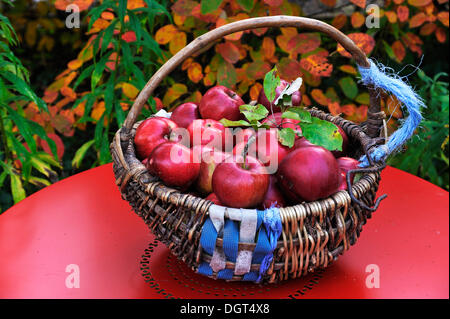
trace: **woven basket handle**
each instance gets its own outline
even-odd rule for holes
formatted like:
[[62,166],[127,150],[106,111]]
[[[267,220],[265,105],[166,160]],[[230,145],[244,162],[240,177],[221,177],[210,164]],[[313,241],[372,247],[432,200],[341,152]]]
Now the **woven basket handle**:
[[[294,27],[322,32],[328,35],[342,45],[346,51],[350,53],[360,68],[369,68],[370,64],[364,52],[347,36],[339,30],[328,24],[318,20],[308,18],[291,16],[269,16],[242,20],[227,24],[212,30],[198,37],[174,55],[154,74],[141,91],[137,97],[124,123],[125,132],[130,132],[131,129],[143,107],[161,81],[186,59],[206,47],[211,43],[222,38],[227,35],[237,32],[252,29],[268,27]],[[376,115],[380,113],[380,106],[377,92],[369,87],[369,92],[371,99],[371,104],[368,111],[369,120],[372,113]],[[369,136],[377,136],[380,124],[375,117],[371,129],[370,126],[367,132]]]

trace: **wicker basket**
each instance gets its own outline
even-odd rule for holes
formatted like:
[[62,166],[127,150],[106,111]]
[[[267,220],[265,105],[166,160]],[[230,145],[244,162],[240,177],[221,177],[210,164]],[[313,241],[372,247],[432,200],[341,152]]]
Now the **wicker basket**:
[[[136,157],[133,141],[137,126],[136,119],[143,106],[163,78],[190,56],[201,52],[208,48],[211,43],[231,33],[251,29],[265,27],[295,27],[323,32],[341,44],[353,57],[359,66],[369,67],[369,62],[363,52],[345,35],[333,27],[318,20],[287,16],[273,16],[243,20],[228,24],[213,30],[197,38],[166,62],[152,77],[138,96],[126,119],[123,127],[117,132],[111,145],[114,173],[123,198],[128,201],[134,210],[145,222],[154,234],[171,249],[172,253],[182,260],[196,272],[200,264],[210,262],[212,257],[203,250],[200,241],[203,226],[212,207],[219,208],[210,201],[184,193],[164,185],[155,177],[150,175],[145,167]],[[366,221],[376,209],[381,198],[375,200],[376,194],[380,179],[380,172],[385,165],[371,163],[370,167],[358,170],[363,175],[354,185],[350,185],[349,175],[347,180],[350,191],[340,191],[325,199],[278,209],[283,229],[273,251],[273,258],[268,269],[260,278],[260,282],[271,283],[301,276],[320,268],[327,267],[356,242]],[[379,137],[383,125],[384,113],[380,111],[378,90],[369,87],[370,103],[367,121],[360,126],[339,117],[335,117],[317,110],[311,110],[311,115],[334,123],[342,128],[350,138],[351,156],[355,158],[370,153],[373,147],[385,141]],[[257,242],[245,241],[236,245],[237,249],[253,252]],[[236,281],[245,280],[245,274],[234,274],[226,280]],[[231,270],[235,269],[235,262],[227,260],[224,267]],[[224,207],[225,220],[232,218],[239,223],[239,218],[232,217]],[[220,248],[224,246],[223,238],[217,238],[215,245]],[[250,270],[258,272],[260,264],[251,264]],[[208,275],[213,278],[218,278],[217,272],[213,272]]]

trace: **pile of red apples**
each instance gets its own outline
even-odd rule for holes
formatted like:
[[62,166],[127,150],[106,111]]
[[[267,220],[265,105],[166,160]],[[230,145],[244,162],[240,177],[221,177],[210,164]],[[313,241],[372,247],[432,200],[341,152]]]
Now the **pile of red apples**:
[[[211,200],[216,204],[229,207],[266,209],[272,207],[281,207],[325,198],[338,191],[347,189],[346,172],[359,166],[355,159],[345,156],[349,141],[345,132],[338,127],[343,140],[342,151],[331,151],[311,143],[302,136],[297,136],[293,147],[290,148],[279,143],[278,129],[288,127],[301,134],[299,121],[282,117],[281,109],[270,104],[262,89],[257,100],[269,110],[268,116],[262,122],[271,128],[255,130],[248,127],[225,127],[219,120],[239,121],[245,119],[239,107],[245,104],[239,95],[224,86],[215,86],[208,90],[199,103],[185,103],[176,107],[169,118],[154,116],[143,121],[137,128],[134,141],[137,156],[147,168],[150,174],[157,176],[166,185]],[[292,95],[292,105],[301,105],[301,94],[299,90]],[[287,82],[282,81],[277,89],[277,95],[286,86]]]

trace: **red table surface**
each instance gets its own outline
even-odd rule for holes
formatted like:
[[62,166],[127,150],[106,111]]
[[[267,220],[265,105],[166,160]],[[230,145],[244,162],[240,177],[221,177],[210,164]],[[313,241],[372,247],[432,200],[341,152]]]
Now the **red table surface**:
[[[152,236],[144,223],[121,197],[114,180],[111,165],[105,165],[65,179],[34,194],[0,215],[0,298],[288,298],[449,298],[449,203],[448,192],[412,175],[390,167],[383,171],[379,195],[387,192],[388,196],[365,226],[359,240],[330,267],[305,277],[273,285],[260,286],[252,283],[229,283],[210,279],[196,274],[170,254],[169,250]],[[66,267],[71,264],[78,265],[79,288],[67,288],[66,279],[73,271],[66,272]],[[370,265],[376,265],[379,272],[379,287],[372,288],[365,283],[374,272]],[[142,260],[145,250],[152,241],[153,245]]]

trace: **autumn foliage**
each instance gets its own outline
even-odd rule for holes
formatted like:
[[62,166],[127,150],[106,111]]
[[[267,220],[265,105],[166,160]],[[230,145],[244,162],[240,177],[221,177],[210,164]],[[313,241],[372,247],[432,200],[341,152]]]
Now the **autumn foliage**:
[[[122,124],[128,109],[150,76],[166,61],[196,37],[212,29],[231,22],[258,16],[281,15],[303,16],[303,8],[286,0],[189,0],[167,1],[133,0],[123,1],[55,0],[55,9],[63,10],[71,3],[77,4],[82,12],[83,21],[88,27],[86,34],[89,40],[79,49],[76,59],[67,62],[67,66],[46,89],[42,98],[48,104],[49,114],[41,114],[33,102],[25,108],[26,117],[40,124],[49,132],[71,137],[76,130],[85,130],[88,125],[95,125],[94,142],[89,141],[98,152],[99,164],[110,161],[107,146],[112,134]],[[301,75],[306,83],[302,87],[304,105],[320,107],[335,115],[339,114],[356,122],[365,121],[369,100],[367,90],[358,84],[358,71],[348,52],[331,39],[320,33],[303,31],[292,28],[271,29],[261,28],[232,34],[211,45],[207,52],[189,58],[163,82],[153,98],[149,100],[144,112],[144,117],[163,107],[169,110],[183,102],[198,101],[209,87],[218,84],[233,88],[247,101],[255,100],[261,88],[263,76],[276,65],[282,79],[291,80]],[[445,10],[448,0],[387,0],[379,12],[366,12],[366,0],[351,0],[352,13],[348,15],[339,12],[327,21],[350,37],[368,56],[373,56],[385,64],[400,66],[405,63],[418,64],[423,53],[424,41],[448,42],[449,12]],[[398,124],[395,120],[403,116],[396,98],[382,96],[383,109],[392,120],[388,123],[391,130]],[[369,15],[376,15],[380,20],[380,28],[367,28],[366,21]],[[336,5],[336,0],[320,0],[330,13]]]

